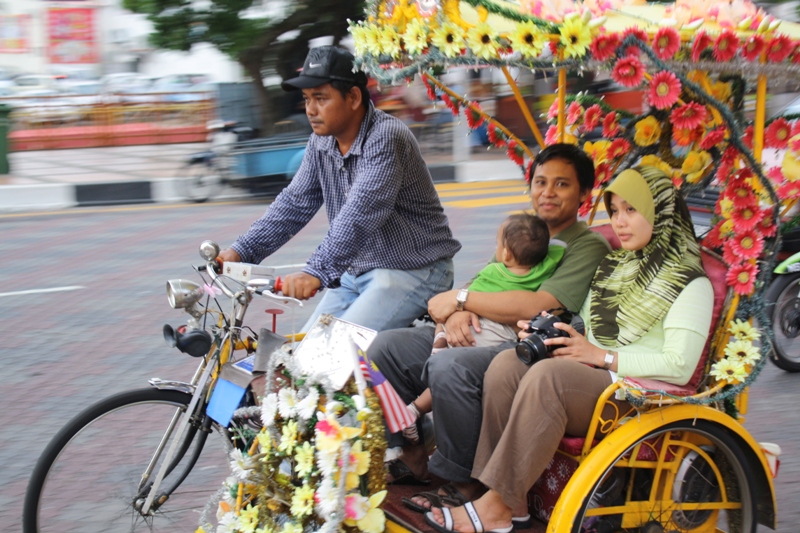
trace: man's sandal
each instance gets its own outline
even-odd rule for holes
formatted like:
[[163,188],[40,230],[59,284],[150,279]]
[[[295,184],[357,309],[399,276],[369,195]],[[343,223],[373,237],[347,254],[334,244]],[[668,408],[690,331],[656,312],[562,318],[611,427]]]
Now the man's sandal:
[[[472,502],[467,502],[464,507],[476,533],[513,533],[516,528],[512,520],[512,525],[506,528],[502,528],[489,531],[485,531],[482,523]],[[441,533],[459,533],[454,531],[454,522],[450,508],[441,508],[445,521],[444,525],[439,524],[436,520],[432,512],[426,512],[425,517],[425,522],[437,531]]]
[[[468,501],[466,497],[455,488],[450,482],[439,488],[447,494],[441,494],[437,491],[427,491],[414,494],[411,498],[402,497],[402,502],[405,506],[413,511],[423,514],[431,511],[432,507],[436,507],[443,508],[447,506],[452,507],[457,507],[465,505]],[[431,504],[430,508],[425,506],[413,501],[414,498],[421,498],[425,499]]]
[[426,485],[430,484],[430,480],[417,478],[408,466],[399,459],[394,459],[385,464],[393,480],[387,484],[394,485]]

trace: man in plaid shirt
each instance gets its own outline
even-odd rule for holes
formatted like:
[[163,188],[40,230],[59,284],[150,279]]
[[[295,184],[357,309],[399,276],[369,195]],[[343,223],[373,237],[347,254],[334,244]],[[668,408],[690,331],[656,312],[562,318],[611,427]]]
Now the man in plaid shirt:
[[290,184],[248,231],[219,256],[222,260],[258,263],[278,249],[307,224],[324,203],[330,224],[327,235],[308,260],[304,271],[285,276],[283,293],[306,300],[319,288],[329,288],[304,328],[308,330],[320,314],[327,313],[378,331],[406,326],[427,310],[427,301],[434,295],[453,287],[453,258],[462,245],[453,237],[430,175],[412,133],[401,121],[375,109],[369,98],[365,73],[353,71],[353,55],[344,50],[330,45],[310,50],[299,77],[283,82],[284,90],[302,90],[312,131],[301,166]]

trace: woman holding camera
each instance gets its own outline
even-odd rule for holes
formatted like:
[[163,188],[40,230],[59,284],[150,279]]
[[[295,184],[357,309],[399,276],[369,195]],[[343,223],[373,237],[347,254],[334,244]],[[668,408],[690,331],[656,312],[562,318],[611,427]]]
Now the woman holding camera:
[[[585,436],[598,398],[606,387],[619,377],[651,378],[683,386],[690,380],[703,350],[709,331],[713,302],[713,289],[703,270],[699,251],[688,209],[667,175],[651,166],[623,171],[607,189],[604,198],[614,231],[621,242],[621,248],[608,254],[598,267],[580,314],[587,324],[585,337],[564,321],[551,325],[569,335],[543,339],[550,356],[530,366],[522,363],[513,349],[501,352],[491,364],[484,380],[482,427],[472,475],[489,489],[482,497],[457,509],[432,509],[425,520],[438,531],[482,531],[504,533],[513,531],[512,518],[527,515],[526,494],[548,465],[564,435]],[[526,330],[529,321],[520,321],[519,326]]]

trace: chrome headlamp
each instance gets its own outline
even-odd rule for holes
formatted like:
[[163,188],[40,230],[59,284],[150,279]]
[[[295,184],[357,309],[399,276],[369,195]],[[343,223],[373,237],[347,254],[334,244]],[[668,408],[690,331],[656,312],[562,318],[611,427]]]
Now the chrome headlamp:
[[201,299],[204,294],[203,288],[197,283],[187,280],[180,279],[167,281],[166,287],[168,300],[171,307],[177,309],[182,309],[189,308]]

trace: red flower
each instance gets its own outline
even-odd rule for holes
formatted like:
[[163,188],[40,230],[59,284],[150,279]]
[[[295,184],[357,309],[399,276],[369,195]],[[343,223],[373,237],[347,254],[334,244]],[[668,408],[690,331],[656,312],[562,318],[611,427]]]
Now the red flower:
[[524,162],[524,151],[520,145],[513,139],[508,141],[507,148],[507,153],[508,157],[518,165],[522,166]]
[[548,129],[545,136],[545,143],[547,146],[558,143],[558,127],[555,125],[551,125]]
[[577,214],[581,217],[586,217],[590,213],[592,206],[592,196],[590,195],[580,206]]
[[773,220],[773,208],[767,208],[762,211],[762,217],[757,227],[763,237],[768,238],[774,237],[777,232],[777,227]]
[[760,221],[762,214],[761,210],[757,206],[753,206],[735,207],[732,212],[731,218],[737,231],[743,231],[752,230]]
[[762,51],[764,50],[765,44],[764,38],[757,34],[753,34],[744,41],[741,54],[746,60],[751,61],[758,60]]
[[603,120],[603,137],[608,139],[616,136],[619,132],[620,128],[618,123],[616,119],[616,112],[612,111],[613,112],[609,112]]
[[607,152],[607,156],[609,160],[617,159],[627,154],[630,150],[630,143],[623,138],[617,138],[612,141],[608,148]]
[[[733,249],[737,256],[741,259],[753,259],[758,257],[763,250],[764,243],[763,238],[758,232],[751,229],[738,234],[730,241]],[[759,222],[760,220],[761,212],[759,209]]]
[[594,59],[601,61],[605,61],[613,57],[620,42],[619,33],[609,33],[607,34],[602,34],[593,40],[590,46],[590,50]]
[[465,108],[465,116],[467,124],[470,129],[475,129],[479,127],[485,121],[484,116],[479,112],[483,110],[478,103],[473,103]]
[[725,127],[724,126],[708,131],[701,141],[700,146],[701,150],[709,150],[719,144],[724,140],[725,131]]
[[595,169],[596,185],[602,185],[608,182],[613,177],[612,173],[612,169],[609,164],[604,162],[596,166]]
[[758,270],[755,264],[748,262],[733,265],[729,270],[726,276],[726,280],[729,286],[733,286],[734,291],[741,295],[749,295],[753,290]]
[[584,108],[576,101],[572,101],[568,107],[567,112],[567,124],[571,125],[575,124],[582,116],[584,113]]
[[746,147],[752,149],[753,145],[754,130],[752,124],[745,129],[745,130],[741,140]]
[[783,149],[787,147],[789,139],[791,135],[791,126],[789,122],[782,117],[780,117],[772,122],[765,130],[765,146],[769,148]]
[[584,117],[584,125],[586,132],[590,131],[594,129],[599,125],[602,114],[602,109],[598,104],[594,104],[586,109]]
[[725,263],[729,265],[734,265],[739,263],[740,261],[733,249],[733,247],[730,238],[723,241],[722,257]]
[[613,69],[611,75],[614,80],[619,84],[625,87],[634,87],[640,84],[644,75],[644,67],[640,60],[634,56],[628,56],[618,60]]
[[765,174],[772,182],[775,186],[779,186],[784,182],[785,178],[783,174],[780,166],[775,166],[768,169]]
[[656,55],[659,59],[666,60],[671,59],[677,52],[680,48],[681,40],[677,31],[671,27],[661,27],[655,34],[653,42],[653,49]]
[[770,62],[779,63],[785,60],[792,52],[794,48],[791,39],[784,34],[779,34],[771,39],[767,45],[767,58]]
[[725,29],[720,34],[715,41],[713,54],[715,59],[720,62],[725,62],[731,60],[736,54],[739,45],[739,41],[735,32],[729,29]]
[[713,249],[717,249],[721,247],[723,243],[722,237],[720,232],[720,228],[722,223],[720,223],[712,228],[707,234],[703,240],[703,245],[709,248]]
[[454,116],[458,116],[459,112],[459,103],[453,101],[447,93],[442,93],[442,100],[445,104],[450,110]]
[[781,200],[794,199],[800,197],[800,182],[787,182],[778,188],[776,192],[778,196]]
[[525,173],[525,180],[528,185],[530,185],[532,174],[534,162],[532,158],[527,164],[526,166]]
[[800,43],[796,42],[795,43],[794,48],[792,53],[791,56],[791,61],[795,64],[800,63]]
[[[634,36],[641,41],[644,45],[648,44],[648,35],[646,31],[637,27],[632,27],[625,30],[620,40],[623,41],[630,35]],[[629,46],[625,51],[625,56],[634,55],[638,55],[640,52],[640,48],[637,46]]]
[[692,130],[703,123],[706,117],[707,111],[704,106],[696,102],[690,102],[674,109],[670,115],[670,120],[675,128]]
[[681,83],[673,73],[668,71],[660,71],[654,75],[650,81],[650,89],[648,95],[648,102],[657,109],[667,109],[673,106],[678,99],[681,89]]
[[729,181],[724,193],[724,196],[734,202],[734,207],[739,209],[746,208],[756,208],[757,204],[757,199],[750,184],[744,179],[736,177]]
[[556,98],[551,105],[548,111],[547,117],[550,120],[556,119],[558,116],[559,102],[558,98]]
[[548,44],[550,50],[553,56],[557,56],[558,54],[558,41],[549,41]]
[[496,124],[490,121],[487,128],[487,136],[490,142],[496,147],[500,148],[506,145],[506,137],[504,133],[500,130],[498,130]]
[[705,51],[712,42],[712,38],[704,31],[699,31],[696,35],[692,48],[691,57],[692,61],[695,62],[699,61],[702,52]]
[[435,102],[437,98],[436,96],[435,89],[433,83],[429,81],[427,77],[423,76],[422,78],[429,99]]

